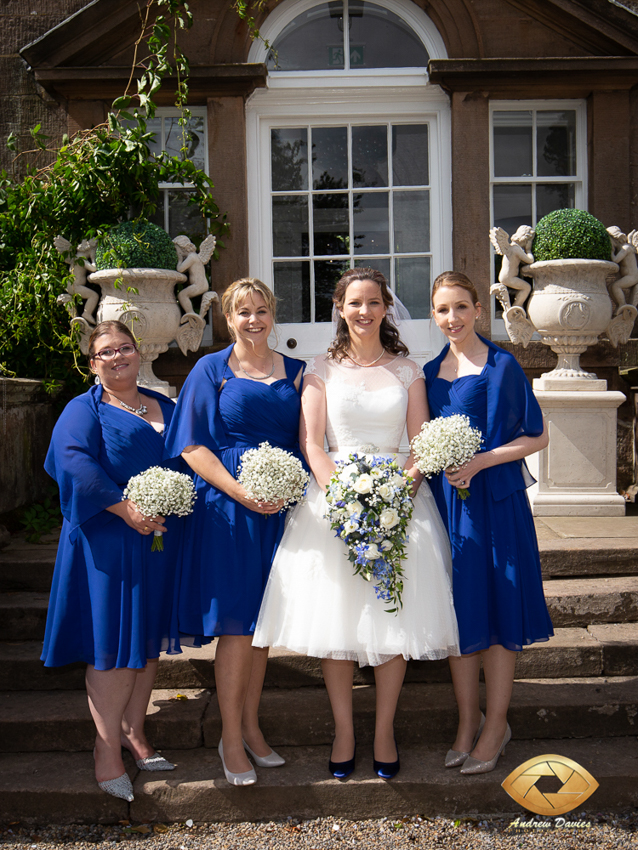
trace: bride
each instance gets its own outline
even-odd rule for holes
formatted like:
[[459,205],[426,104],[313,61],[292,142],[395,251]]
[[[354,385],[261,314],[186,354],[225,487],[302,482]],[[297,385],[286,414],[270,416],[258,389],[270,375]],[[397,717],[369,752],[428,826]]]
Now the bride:
[[[411,439],[428,417],[423,372],[412,360],[387,312],[393,308],[393,298],[382,273],[368,268],[347,270],[338,283],[332,298],[338,315],[337,335],[327,354],[314,359],[306,369],[302,398],[300,444],[314,475],[305,501],[293,510],[271,570],[253,641],[256,646],[279,646],[322,659],[322,668],[335,722],[335,735],[328,769],[339,779],[354,771],[356,746],[353,726],[352,693],[354,663],[374,666],[376,689],[376,714],[373,770],[383,778],[392,778],[399,771],[399,756],[394,736],[394,717],[408,658],[431,660],[458,654],[458,633],[451,591],[451,563],[449,542],[429,488],[410,457],[397,454],[405,426]],[[409,525],[402,609],[396,614],[386,613],[371,584],[354,575],[344,542],[334,536],[327,519],[326,487],[338,461],[355,451],[396,459],[414,479],[414,513]],[[324,451],[324,436],[330,449]]]

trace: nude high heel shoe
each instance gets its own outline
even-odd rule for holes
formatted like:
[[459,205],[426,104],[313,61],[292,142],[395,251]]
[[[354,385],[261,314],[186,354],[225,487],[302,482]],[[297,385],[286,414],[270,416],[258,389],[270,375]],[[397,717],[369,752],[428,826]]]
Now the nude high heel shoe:
[[495,768],[499,758],[504,752],[507,744],[511,738],[511,730],[508,723],[502,743],[494,757],[487,761],[482,761],[469,756],[465,762],[460,774],[469,775],[491,772]]
[[[445,767],[450,768],[459,767],[465,763],[469,756],[469,752],[458,751],[451,749],[447,753],[445,759]],[[479,738],[485,723],[485,716],[481,711],[481,716],[479,726],[472,745],[473,750]]]

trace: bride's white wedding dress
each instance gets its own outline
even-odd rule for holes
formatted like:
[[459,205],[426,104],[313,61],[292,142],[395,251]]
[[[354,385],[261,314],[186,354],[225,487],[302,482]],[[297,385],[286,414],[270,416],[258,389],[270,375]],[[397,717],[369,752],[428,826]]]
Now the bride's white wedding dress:
[[[325,515],[327,507],[324,492],[312,478],[306,500],[292,509],[269,576],[253,642],[257,646],[282,646],[313,657],[356,660],[361,665],[378,665],[400,654],[407,658],[430,660],[458,654],[458,632],[451,591],[451,561],[449,541],[427,481],[423,481],[414,500],[414,513],[409,525],[402,609],[395,615],[383,611],[387,604],[377,598],[372,584],[354,574],[345,543],[335,536]],[[325,384],[327,409],[326,433],[331,457],[335,460],[345,459],[352,450],[393,457],[403,466],[407,456],[397,454],[405,426],[410,384],[424,377],[419,365],[401,356],[385,365],[361,368],[348,361],[338,363],[324,355],[310,362],[304,374],[317,376]]]

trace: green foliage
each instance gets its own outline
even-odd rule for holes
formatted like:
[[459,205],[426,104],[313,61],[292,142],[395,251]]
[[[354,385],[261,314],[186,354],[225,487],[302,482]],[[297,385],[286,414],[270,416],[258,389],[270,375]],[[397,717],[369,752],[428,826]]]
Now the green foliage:
[[152,223],[145,220],[126,221],[111,228],[100,240],[97,247],[95,264],[98,270],[117,268],[145,268],[176,269],[178,262],[177,251],[170,237],[163,229]]
[[25,538],[28,543],[39,543],[41,537],[49,534],[55,529],[62,525],[63,518],[61,512],[57,490],[39,502],[31,505],[23,510],[20,520],[21,525],[26,533]]
[[561,209],[550,213],[541,219],[536,226],[532,252],[536,261],[564,259],[582,259],[611,260],[611,242],[604,225],[588,212],[575,209]]
[[[38,124],[31,132],[31,148],[20,150],[16,136],[9,137],[8,146],[17,153],[12,174],[0,171],[0,374],[47,380],[49,386],[65,380],[68,390],[83,391],[87,372],[75,371],[84,360],[76,337],[71,333],[68,313],[56,299],[65,293],[70,274],[67,258],[57,252],[52,239],[61,234],[75,247],[85,238],[102,237],[107,230],[123,220],[152,216],[159,202],[159,183],[191,183],[189,204],[198,208],[203,228],[221,236],[229,228],[212,195],[212,180],[187,157],[188,145],[186,98],[188,63],[177,45],[176,34],[193,23],[187,4],[173,0],[147,0],[142,29],[135,48],[135,62],[125,94],[114,102],[115,113],[103,124],[52,145]],[[151,152],[153,137],[145,122],[155,114],[154,98],[167,74],[178,75],[177,105],[182,109],[183,146],[178,156]],[[148,56],[137,58],[142,45],[148,46]],[[138,72],[137,93],[129,93]]]

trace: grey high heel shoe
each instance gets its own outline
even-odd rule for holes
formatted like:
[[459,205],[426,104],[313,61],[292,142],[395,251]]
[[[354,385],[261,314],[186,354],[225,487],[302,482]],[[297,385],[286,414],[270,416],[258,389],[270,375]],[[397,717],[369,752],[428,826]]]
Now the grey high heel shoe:
[[108,794],[117,798],[120,798],[130,802],[134,801],[133,787],[127,772],[114,779],[98,782],[99,788]]
[[140,770],[155,771],[162,771],[175,770],[176,765],[172,763],[156,752],[150,756],[136,760],[136,765]]
[[248,771],[240,773],[234,773],[227,769],[223,753],[223,744],[221,739],[218,746],[218,752],[220,756],[225,776],[229,784],[237,786],[245,786],[255,784],[257,780],[256,771],[252,768]]
[[499,758],[504,752],[507,744],[511,738],[511,730],[508,723],[503,740],[497,752],[493,758],[487,761],[482,761],[469,756],[460,772],[461,774],[468,775],[478,774],[490,772],[495,768]]
[[[451,749],[447,752],[445,759],[445,768],[451,768],[458,767],[464,764],[468,758],[470,754],[469,752],[458,751]],[[486,719],[482,711],[479,726],[472,745],[472,750],[475,747],[484,726]]]
[[273,768],[283,766],[285,763],[285,759],[271,749],[271,753],[264,757],[258,756],[243,739],[242,741],[244,747],[254,761],[257,766],[268,768]]

